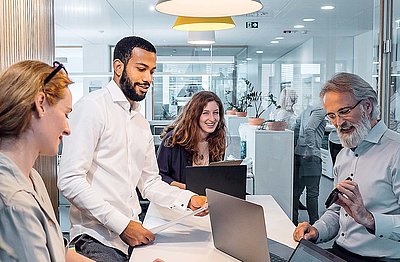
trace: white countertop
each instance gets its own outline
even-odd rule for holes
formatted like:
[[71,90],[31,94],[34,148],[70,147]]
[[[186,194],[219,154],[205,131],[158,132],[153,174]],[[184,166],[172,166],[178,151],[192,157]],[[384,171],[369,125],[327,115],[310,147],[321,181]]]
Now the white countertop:
[[[238,261],[238,260],[216,249],[213,244],[209,216],[202,217],[188,217],[180,223],[157,234],[154,243],[147,245],[135,248],[131,257],[130,261],[152,261],[157,258],[167,261],[189,261],[193,262],[198,261]],[[249,195],[247,200],[263,206],[266,221],[268,238],[270,238],[293,248],[298,244],[292,238],[292,234],[295,228],[293,224],[276,202],[271,195]],[[182,212],[161,207],[155,204],[151,203],[148,210],[144,223],[145,228],[152,228],[173,220],[182,216]]]

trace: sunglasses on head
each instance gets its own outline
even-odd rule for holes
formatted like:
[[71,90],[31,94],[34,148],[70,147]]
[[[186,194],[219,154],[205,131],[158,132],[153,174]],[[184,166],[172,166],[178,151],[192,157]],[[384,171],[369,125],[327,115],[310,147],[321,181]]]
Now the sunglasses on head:
[[66,74],[68,74],[66,69],[63,65],[63,64],[57,61],[54,61],[53,64],[53,68],[55,68],[46,78],[44,81],[44,85],[46,85],[58,72],[62,69],[64,70]]

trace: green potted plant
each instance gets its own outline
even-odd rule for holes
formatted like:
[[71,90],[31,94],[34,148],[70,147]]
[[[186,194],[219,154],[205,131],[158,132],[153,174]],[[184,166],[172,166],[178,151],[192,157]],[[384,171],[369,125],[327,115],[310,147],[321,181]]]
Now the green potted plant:
[[232,92],[231,90],[227,90],[226,92],[225,90],[225,100],[228,105],[228,106],[225,112],[226,112],[227,115],[236,115],[236,110],[237,112],[236,106],[232,101],[232,99],[229,99],[229,97]]
[[243,96],[238,99],[238,102],[236,106],[236,115],[240,117],[246,117],[247,115],[247,109],[249,105],[249,103],[248,96],[247,91]]
[[228,105],[228,108],[235,111],[236,115],[240,117],[245,117],[247,114],[247,109],[250,104],[248,93],[247,91],[238,99],[236,104],[234,103],[229,99],[228,98],[229,94],[231,94],[231,91],[226,91],[225,94],[225,98]]
[[263,108],[262,104],[263,100],[262,91],[256,91],[255,92],[254,87],[250,81],[246,79],[243,80],[245,81],[247,88],[248,92],[247,94],[247,98],[250,102],[250,107],[254,107],[255,112],[255,116],[248,119],[250,125],[260,125],[264,122],[264,118],[261,118],[262,114],[264,113],[266,109],[273,105],[277,108],[279,108],[276,97],[271,93],[268,94],[267,99],[269,103],[267,107]]
[[[268,130],[279,131],[284,131],[287,125],[287,123],[283,120],[267,119],[264,123],[265,126],[263,128],[264,130],[266,125]],[[277,104],[277,100],[276,99],[271,92],[268,96],[268,101],[270,102],[269,106],[274,105],[276,109],[282,108],[281,107],[281,106]]]

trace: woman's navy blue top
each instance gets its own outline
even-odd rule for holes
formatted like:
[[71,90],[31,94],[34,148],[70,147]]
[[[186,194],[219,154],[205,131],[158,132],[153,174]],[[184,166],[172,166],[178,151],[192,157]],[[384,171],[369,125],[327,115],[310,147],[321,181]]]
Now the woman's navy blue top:
[[190,153],[183,147],[177,144],[172,147],[165,146],[165,141],[171,137],[173,131],[171,131],[166,134],[161,143],[158,150],[157,155],[157,160],[160,174],[163,180],[169,184],[174,181],[182,183],[186,183],[184,172],[186,166],[192,166],[192,157]]

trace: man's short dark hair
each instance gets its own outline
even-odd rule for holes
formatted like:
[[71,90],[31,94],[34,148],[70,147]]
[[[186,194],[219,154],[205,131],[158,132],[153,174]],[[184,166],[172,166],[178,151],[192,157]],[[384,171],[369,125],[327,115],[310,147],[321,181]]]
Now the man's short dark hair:
[[115,47],[113,56],[113,60],[118,59],[123,62],[124,65],[126,65],[131,57],[132,53],[132,50],[136,47],[143,49],[149,52],[156,53],[156,49],[153,44],[152,44],[148,41],[140,37],[134,36],[130,36],[122,39],[117,43]]

